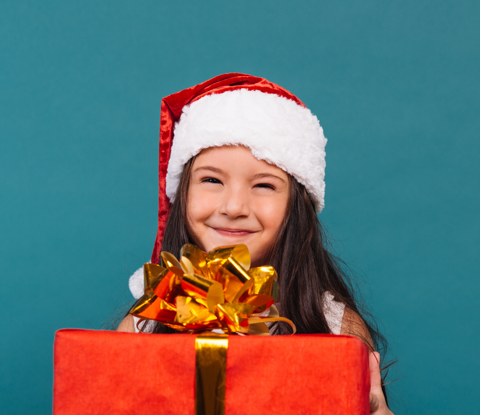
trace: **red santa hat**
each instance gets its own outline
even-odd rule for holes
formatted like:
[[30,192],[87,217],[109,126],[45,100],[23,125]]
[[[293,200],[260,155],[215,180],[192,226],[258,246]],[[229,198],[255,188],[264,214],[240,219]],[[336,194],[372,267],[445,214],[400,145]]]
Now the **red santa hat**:
[[190,159],[206,148],[227,145],[242,145],[248,147],[256,158],[278,166],[291,175],[305,187],[315,205],[316,211],[320,213],[324,205],[325,146],[327,141],[317,118],[296,96],[283,88],[262,78],[243,74],[234,73],[220,75],[200,84],[163,98],[161,105],[159,172],[159,196],[158,229],[151,262],[158,263],[165,228],[168,218],[169,210],[177,189],[184,166]]

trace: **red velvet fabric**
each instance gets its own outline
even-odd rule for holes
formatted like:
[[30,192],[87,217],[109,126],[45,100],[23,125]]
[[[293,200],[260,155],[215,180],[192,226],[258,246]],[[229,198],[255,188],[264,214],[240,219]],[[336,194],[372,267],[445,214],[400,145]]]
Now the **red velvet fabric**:
[[[66,329],[57,332],[55,342],[54,414],[133,414],[194,415],[195,379],[195,336],[187,334],[154,335]],[[320,335],[297,335],[293,336],[230,336],[227,356],[226,415],[297,414],[365,415],[369,413],[368,397],[369,389],[368,350],[359,339],[348,336]]]
[[157,235],[151,260],[152,263],[158,263],[161,249],[164,232],[167,221],[170,208],[170,204],[166,194],[166,177],[168,165],[170,157],[175,122],[179,120],[183,107],[207,95],[213,94],[217,94],[238,89],[258,90],[267,93],[276,94],[294,101],[301,106],[305,106],[297,97],[281,87],[262,78],[244,74],[234,73],[230,73],[217,76],[200,84],[173,94],[162,99],[161,108],[160,131],[159,162],[159,202]]

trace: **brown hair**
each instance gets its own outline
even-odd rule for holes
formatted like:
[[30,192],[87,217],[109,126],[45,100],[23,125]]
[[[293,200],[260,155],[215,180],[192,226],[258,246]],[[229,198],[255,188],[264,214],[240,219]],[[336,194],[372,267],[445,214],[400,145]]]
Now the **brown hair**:
[[[328,245],[324,229],[315,212],[314,205],[305,188],[294,178],[290,176],[290,195],[286,214],[275,241],[267,253],[264,263],[271,265],[277,270],[279,287],[279,307],[281,315],[290,319],[295,323],[298,333],[331,333],[324,314],[323,299],[327,291],[338,301],[362,317],[365,323],[363,330],[352,329],[352,334],[359,336],[366,330],[368,334],[363,339],[373,349],[386,349],[386,342],[374,323],[369,323],[365,317],[371,317],[359,304],[353,293],[352,285],[343,262],[332,254],[326,247]],[[186,207],[192,166],[194,162],[195,156],[185,165],[168,220],[161,249],[178,256],[183,245],[187,243],[195,243],[188,227]],[[291,330],[286,323],[275,323],[271,329],[273,335],[290,334]],[[160,323],[156,323],[154,333],[172,333],[176,331]]]
[[[286,214],[275,239],[264,260],[264,264],[272,265],[278,273],[279,293],[278,303],[280,314],[292,320],[296,326],[298,334],[331,333],[324,313],[323,300],[326,291],[334,296],[334,300],[344,304],[346,308],[344,322],[347,318],[348,309],[360,316],[360,321],[349,321],[347,327],[348,333],[361,338],[373,350],[378,350],[383,356],[387,354],[388,342],[378,328],[376,321],[355,295],[355,291],[345,263],[330,252],[325,230],[315,211],[314,205],[305,187],[290,175],[290,194]],[[188,228],[187,213],[187,201],[191,172],[195,156],[185,165],[167,223],[161,250],[169,252],[178,257],[184,244],[195,242]],[[291,328],[285,323],[279,322],[272,325],[270,329],[272,335],[291,334]],[[152,333],[176,333],[177,331],[156,321]],[[382,363],[384,373],[382,388],[388,405],[388,397],[384,382],[390,368],[396,361]]]

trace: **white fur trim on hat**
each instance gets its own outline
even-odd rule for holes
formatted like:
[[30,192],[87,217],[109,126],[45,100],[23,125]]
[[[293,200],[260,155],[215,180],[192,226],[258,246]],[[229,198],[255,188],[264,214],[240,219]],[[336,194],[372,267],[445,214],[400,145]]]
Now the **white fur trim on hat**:
[[188,160],[198,154],[202,149],[226,145],[242,145],[249,148],[255,158],[266,161],[277,166],[293,176],[304,186],[315,203],[316,211],[320,213],[324,205],[325,146],[327,141],[317,118],[311,111],[286,98],[277,95],[243,89],[208,95],[184,107],[182,115],[176,124],[166,179],[166,195],[173,202],[183,169]]
[[129,279],[129,288],[132,294],[135,299],[139,299],[144,293],[144,274],[143,265],[142,267],[135,271],[135,272]]

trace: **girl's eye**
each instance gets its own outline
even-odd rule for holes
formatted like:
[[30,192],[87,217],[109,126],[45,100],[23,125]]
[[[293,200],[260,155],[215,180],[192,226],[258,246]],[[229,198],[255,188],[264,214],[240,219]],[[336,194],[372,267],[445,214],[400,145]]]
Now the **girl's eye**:
[[203,183],[210,183],[221,184],[221,181],[215,178],[209,177],[205,178],[200,181]]
[[275,187],[271,184],[265,183],[261,183],[256,185],[255,186],[255,187],[260,188],[265,188],[275,190]]

